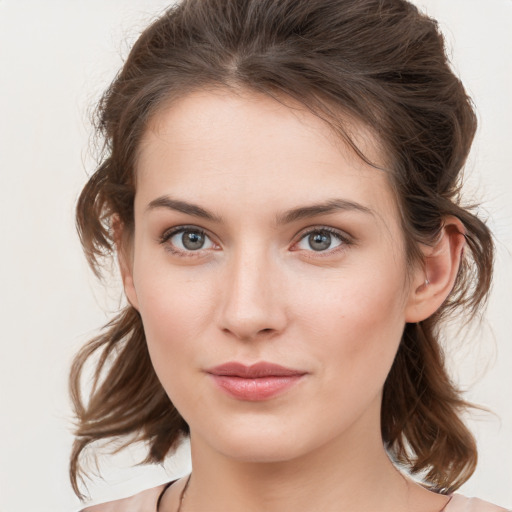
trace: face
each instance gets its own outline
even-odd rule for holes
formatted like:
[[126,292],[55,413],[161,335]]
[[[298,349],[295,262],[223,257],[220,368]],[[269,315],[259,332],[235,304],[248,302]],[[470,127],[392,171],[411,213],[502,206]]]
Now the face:
[[[129,260],[124,266],[125,289],[130,302],[140,311],[154,368],[169,397],[190,426],[192,442],[229,457],[254,461],[288,460],[349,437],[352,431],[380,436],[379,414],[382,388],[396,352],[407,317],[409,292],[403,240],[397,208],[385,173],[368,166],[338,140],[321,120],[297,107],[293,109],[262,95],[217,90],[192,93],[155,117],[141,143],[135,203],[135,228]],[[375,140],[364,129],[353,126],[361,147],[371,160],[383,162]]]

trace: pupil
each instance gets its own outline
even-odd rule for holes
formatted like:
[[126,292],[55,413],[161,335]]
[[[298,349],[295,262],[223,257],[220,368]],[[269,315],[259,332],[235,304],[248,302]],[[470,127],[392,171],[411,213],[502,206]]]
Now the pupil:
[[331,243],[331,235],[327,233],[316,233],[309,236],[309,241],[310,245],[313,250],[318,251],[328,249]]
[[201,233],[193,232],[185,232],[182,236],[182,242],[185,248],[192,250],[196,250],[201,248],[204,244],[204,237]]

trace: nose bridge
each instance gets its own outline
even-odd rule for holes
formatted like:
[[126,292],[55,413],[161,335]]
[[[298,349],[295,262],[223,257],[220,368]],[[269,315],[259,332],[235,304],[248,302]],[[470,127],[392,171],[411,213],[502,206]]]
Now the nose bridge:
[[286,321],[283,297],[278,292],[282,279],[275,256],[263,244],[251,243],[240,247],[233,253],[228,264],[221,311],[221,328],[241,339],[251,339],[258,335],[276,333],[283,329]]

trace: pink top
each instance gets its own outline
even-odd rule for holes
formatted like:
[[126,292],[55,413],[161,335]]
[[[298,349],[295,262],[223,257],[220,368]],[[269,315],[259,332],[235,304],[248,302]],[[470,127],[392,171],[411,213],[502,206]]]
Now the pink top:
[[458,494],[453,494],[451,499],[442,512],[507,512],[507,509],[497,506],[477,498],[467,498]]
[[[131,512],[155,512],[158,499],[165,487],[167,487],[163,485],[158,487],[144,491],[134,496],[127,498],[97,505],[86,508],[82,512],[127,512],[128,509]],[[512,511],[492,504],[477,498],[467,498],[459,494],[454,494],[449,502],[441,512],[512,512]]]

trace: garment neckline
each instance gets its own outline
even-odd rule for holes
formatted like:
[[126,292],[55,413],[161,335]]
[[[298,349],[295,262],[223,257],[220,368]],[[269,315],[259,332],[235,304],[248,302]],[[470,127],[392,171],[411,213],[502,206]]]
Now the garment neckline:
[[[159,508],[162,500],[166,492],[172,485],[178,481],[179,480],[173,480],[166,484],[165,485],[163,489],[158,498],[156,505],[156,512],[159,512]],[[454,494],[450,494],[452,495],[449,495],[449,499],[447,502],[439,512],[448,512],[448,508],[450,505],[454,496]]]

